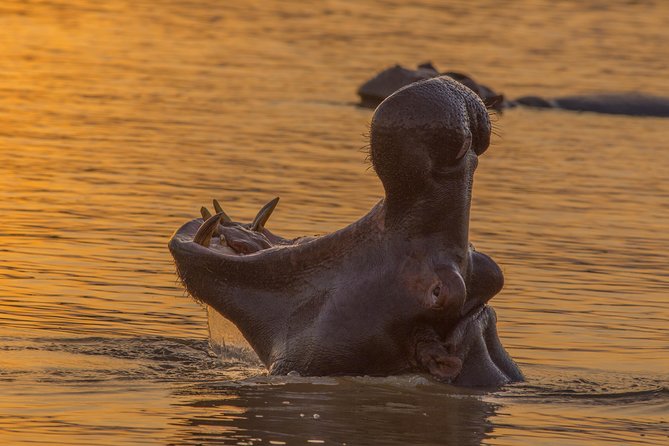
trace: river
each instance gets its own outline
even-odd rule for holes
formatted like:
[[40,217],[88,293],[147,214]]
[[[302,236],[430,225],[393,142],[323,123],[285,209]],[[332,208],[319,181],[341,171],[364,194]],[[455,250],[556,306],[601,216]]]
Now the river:
[[[384,195],[380,184],[364,155],[372,110],[355,107],[357,85],[395,62],[411,66],[429,59],[442,70],[462,71],[512,98],[532,94],[548,97],[582,93],[637,91],[669,96],[669,3],[661,1],[365,1],[259,1],[4,0],[0,5],[0,389],[0,443],[6,445],[268,444],[399,445],[554,445],[668,444],[669,432],[669,120],[515,108],[495,117],[493,144],[480,161],[475,180],[470,237],[478,249],[491,255],[503,268],[507,285],[494,300],[501,339],[528,379],[491,393],[434,383],[424,376],[325,378],[268,377],[249,357],[228,355],[221,361],[210,347],[207,311],[183,294],[166,244],[172,232],[216,197],[236,220],[250,220],[263,203],[278,195],[282,199],[268,226],[283,236],[327,233],[356,220]],[[218,338],[235,334],[211,317]]]

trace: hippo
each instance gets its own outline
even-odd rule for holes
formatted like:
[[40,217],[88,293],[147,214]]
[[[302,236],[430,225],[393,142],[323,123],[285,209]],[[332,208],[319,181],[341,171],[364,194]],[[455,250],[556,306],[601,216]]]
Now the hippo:
[[418,65],[416,70],[407,69],[398,64],[384,70],[358,88],[358,94],[361,98],[360,107],[375,108],[388,96],[400,88],[415,82],[443,75],[448,76],[465,85],[477,94],[484,102],[488,108],[500,111],[504,108],[504,95],[497,93],[485,85],[480,84],[470,77],[464,74],[456,72],[450,72],[440,73],[431,62],[425,62]]
[[470,76],[456,72],[447,72],[441,73],[429,62],[418,65],[417,70],[411,70],[398,65],[384,70],[365,83],[359,88],[358,93],[361,99],[360,106],[374,108],[393,92],[402,87],[418,81],[442,75],[447,75],[471,89],[482,99],[488,108],[500,113],[506,109],[521,106],[537,108],[550,108],[575,111],[634,116],[669,117],[669,98],[640,93],[612,93],[568,96],[548,99],[537,96],[524,96],[514,100],[505,99],[505,96],[484,85],[477,82]]
[[492,129],[484,102],[468,88],[445,75],[413,83],[393,93],[377,107],[372,120],[370,135],[370,159],[386,195],[358,221],[327,235],[286,239],[265,228],[279,198],[266,204],[251,223],[234,222],[215,200],[215,215],[201,208],[203,216],[182,225],[168,242],[180,280],[193,298],[206,304],[234,323],[272,375],[330,376],[345,375],[383,376],[423,372],[436,380],[462,386],[495,387],[524,379],[521,371],[502,346],[496,328],[496,313],[488,303],[503,287],[504,279],[501,269],[490,257],[474,248],[468,238],[473,176],[480,157],[489,146]]
[[640,116],[669,117],[669,98],[637,93],[600,94],[559,97],[554,99],[546,99],[536,96],[524,96],[513,101],[507,106],[525,106],[539,108],[553,108],[573,111],[590,112],[619,115]]

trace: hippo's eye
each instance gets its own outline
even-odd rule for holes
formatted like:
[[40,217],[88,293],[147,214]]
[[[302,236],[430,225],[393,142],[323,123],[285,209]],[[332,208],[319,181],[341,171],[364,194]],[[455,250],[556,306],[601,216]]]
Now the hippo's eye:
[[433,289],[432,294],[435,296],[439,296],[440,292],[441,292],[441,288],[438,286],[437,286]]

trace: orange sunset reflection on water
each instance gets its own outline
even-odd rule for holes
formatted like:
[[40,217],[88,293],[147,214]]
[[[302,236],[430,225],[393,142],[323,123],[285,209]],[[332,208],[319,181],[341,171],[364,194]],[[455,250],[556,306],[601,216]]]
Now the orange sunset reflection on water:
[[276,381],[260,376],[256,366],[234,361],[222,364],[209,348],[206,311],[182,293],[166,243],[172,232],[216,197],[236,220],[251,220],[261,205],[278,194],[282,200],[269,225],[285,237],[334,231],[360,217],[383,196],[382,186],[364,158],[372,110],[355,107],[357,85],[394,62],[410,66],[430,59],[442,70],[463,71],[511,97],[533,94],[549,97],[579,93],[637,91],[667,96],[669,6],[663,2],[457,2],[333,1],[308,6],[300,2],[112,1],[28,2],[9,0],[0,4],[0,352],[0,444],[307,444],[444,444],[662,444],[668,440],[669,384],[669,256],[669,120],[514,108],[495,118],[493,147],[481,158],[475,181],[470,238],[479,250],[490,254],[505,270],[506,288],[494,300],[501,339],[528,376],[525,384],[482,395],[410,378],[353,378]]

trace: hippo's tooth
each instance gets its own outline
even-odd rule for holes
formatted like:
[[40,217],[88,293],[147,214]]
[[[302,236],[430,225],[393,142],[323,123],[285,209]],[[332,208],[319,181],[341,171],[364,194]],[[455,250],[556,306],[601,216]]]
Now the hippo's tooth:
[[200,210],[203,220],[208,220],[212,215],[208,209],[206,207],[202,206]]
[[275,198],[262,207],[254,219],[250,229],[259,232],[263,230],[264,226],[268,220],[279,201],[279,197]]
[[218,213],[222,214],[222,220],[225,222],[231,222],[232,220],[224,211],[221,206],[219,202],[215,199],[213,199],[213,205],[216,213]]
[[461,158],[468,152],[471,147],[472,143],[472,137],[471,133],[467,133],[466,137],[465,135],[465,140],[462,147],[456,157],[456,161],[457,160]]
[[218,227],[220,221],[223,215],[219,213],[207,219],[198,230],[193,239],[193,242],[197,243],[205,247],[209,247],[210,242],[213,234]]

